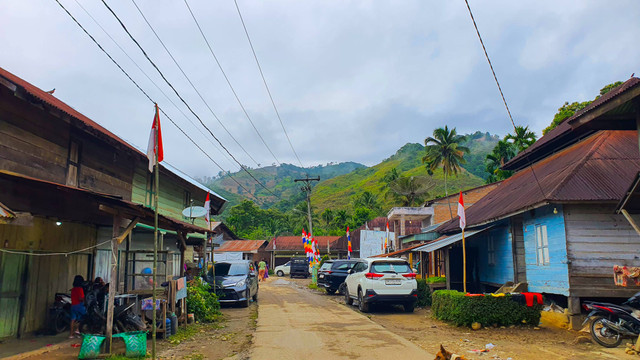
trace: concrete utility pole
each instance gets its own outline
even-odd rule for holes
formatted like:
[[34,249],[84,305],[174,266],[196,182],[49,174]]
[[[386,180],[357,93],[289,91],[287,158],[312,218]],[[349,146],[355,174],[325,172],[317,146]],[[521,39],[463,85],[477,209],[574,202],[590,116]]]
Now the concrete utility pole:
[[311,188],[311,184],[310,186],[311,181],[320,181],[320,177],[319,176],[315,178],[309,178],[307,174],[306,178],[300,179],[295,179],[294,182],[303,182],[306,184],[301,187],[302,191],[306,192],[307,196],[308,214],[309,229],[309,233],[312,237],[313,234],[312,225],[312,220],[310,202]]

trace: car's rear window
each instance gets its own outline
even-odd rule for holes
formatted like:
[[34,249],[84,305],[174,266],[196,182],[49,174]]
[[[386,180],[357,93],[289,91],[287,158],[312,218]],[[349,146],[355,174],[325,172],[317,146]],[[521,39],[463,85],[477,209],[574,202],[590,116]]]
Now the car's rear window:
[[356,263],[335,263],[334,267],[332,268],[335,270],[348,270],[352,268],[355,264]]
[[292,262],[290,263],[295,264],[305,264],[308,262],[304,259],[294,259],[290,261]]
[[[215,270],[215,276],[229,276],[244,275],[248,274],[249,268],[247,264],[243,263],[229,263],[219,262],[214,264]],[[211,270],[209,270],[209,275],[211,276],[213,275]]]
[[374,262],[371,267],[371,271],[375,273],[410,273],[413,271],[408,264],[404,262],[386,262]]
[[331,267],[333,263],[329,262],[325,262],[320,269],[321,270],[329,270]]

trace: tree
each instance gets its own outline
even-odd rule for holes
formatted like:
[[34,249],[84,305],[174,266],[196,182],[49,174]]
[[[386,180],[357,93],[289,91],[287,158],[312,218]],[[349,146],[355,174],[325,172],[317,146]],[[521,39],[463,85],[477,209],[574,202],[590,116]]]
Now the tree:
[[364,191],[364,192],[358,195],[353,197],[353,205],[354,209],[357,208],[366,208],[370,210],[374,213],[381,213],[381,207],[379,203],[376,195],[368,191]]
[[390,193],[389,190],[389,184],[395,180],[400,176],[398,170],[394,167],[383,176],[379,181],[384,184],[380,187],[380,190],[383,194],[383,196],[386,200]]
[[334,226],[337,228],[342,230],[345,229],[348,223],[351,219],[351,217],[347,212],[346,210],[338,210],[335,215],[333,221]]
[[353,214],[351,225],[354,229],[359,227],[367,221],[371,220],[376,217],[374,211],[368,208],[363,207],[359,207],[354,210],[354,216]]
[[[577,112],[581,110],[593,102],[593,100],[590,100],[582,102],[574,102],[570,104],[566,101],[563,106],[559,108],[553,119],[551,123],[548,127],[543,130],[543,135],[544,135],[553,129],[563,121],[568,118],[572,116]],[[602,88],[599,93],[594,100],[604,95],[623,83],[620,81],[615,82],[607,85]]]
[[402,176],[393,181],[389,185],[389,187],[394,194],[396,199],[400,201],[402,206],[406,206],[410,207],[423,202],[429,191],[436,185],[432,178],[424,176]]
[[[445,184],[445,196],[448,197],[447,176],[456,175],[461,169],[461,165],[465,163],[464,154],[470,152],[469,148],[461,145],[466,139],[466,136],[458,135],[455,128],[450,130],[446,127],[435,129],[433,133],[433,137],[428,137],[425,139],[426,155],[422,158],[422,162],[425,163],[429,174],[433,174],[433,171],[440,167],[443,169]],[[451,218],[453,218],[450,201],[448,199],[448,204]]]
[[504,140],[510,141],[516,148],[518,152],[523,151],[535,142],[537,137],[533,131],[530,131],[528,126],[516,126],[515,129],[514,134],[507,134]]
[[333,211],[330,209],[325,209],[321,214],[321,219],[324,221],[325,225],[327,228],[328,229],[331,227],[334,217]]
[[486,167],[487,171],[490,175],[487,179],[487,183],[490,183],[506,179],[511,176],[513,172],[504,170],[501,169],[503,165],[516,155],[517,150],[514,144],[507,141],[505,136],[505,139],[498,142],[491,154],[486,155]]

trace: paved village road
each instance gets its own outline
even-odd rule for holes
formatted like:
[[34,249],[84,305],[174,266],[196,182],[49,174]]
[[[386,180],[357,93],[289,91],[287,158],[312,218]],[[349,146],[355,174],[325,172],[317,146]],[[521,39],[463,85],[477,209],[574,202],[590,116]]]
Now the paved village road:
[[429,354],[413,343],[385,329],[361,314],[333,301],[297,287],[286,279],[281,278],[260,285],[260,292],[258,321],[253,343],[251,360],[324,359],[396,359],[400,358],[417,359],[433,358],[434,354]]

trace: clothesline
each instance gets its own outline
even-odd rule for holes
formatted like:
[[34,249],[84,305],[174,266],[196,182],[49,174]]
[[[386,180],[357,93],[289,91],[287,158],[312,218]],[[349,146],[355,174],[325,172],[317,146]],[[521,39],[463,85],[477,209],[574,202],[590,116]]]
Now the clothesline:
[[23,255],[32,256],[66,256],[86,251],[100,246],[111,242],[115,237],[110,239],[92,246],[81,249],[68,252],[43,253],[38,253],[19,251],[0,249],[0,252],[4,252],[6,253]]

